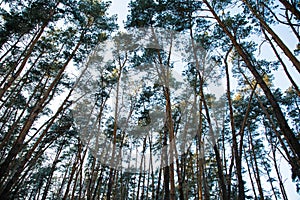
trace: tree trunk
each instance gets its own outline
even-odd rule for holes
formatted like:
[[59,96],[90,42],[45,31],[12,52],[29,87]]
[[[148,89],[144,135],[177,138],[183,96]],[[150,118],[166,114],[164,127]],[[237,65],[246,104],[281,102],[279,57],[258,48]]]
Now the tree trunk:
[[267,162],[263,161],[264,168],[267,173],[268,179],[270,183],[270,184],[273,194],[272,196],[274,196],[276,200],[278,200],[278,199],[275,189],[272,179],[271,175],[270,174],[270,170],[269,172],[267,165],[266,167],[266,163]]
[[245,156],[246,166],[247,164],[247,169],[251,184],[254,195],[255,198],[253,199],[258,200],[257,194],[256,193],[256,189],[254,185],[254,182],[252,176],[249,162],[247,157],[246,152],[244,152]]
[[[73,181],[73,178],[75,174],[78,164],[78,161],[79,163],[81,157],[82,147],[79,140],[78,141],[78,149],[76,159],[74,163],[73,164],[71,172],[69,178],[68,183],[65,190],[62,200],[64,200],[68,199],[68,197],[72,181]],[[74,186],[75,188],[75,185]]]
[[254,150],[253,138],[251,132],[250,128],[248,128],[249,132],[248,140],[249,142],[249,151],[251,158],[250,160],[252,164],[254,175],[258,188],[259,194],[259,199],[265,200],[264,199],[264,195],[261,182],[259,169],[257,159],[256,154]]
[[[162,165],[163,161],[163,157],[161,160],[161,168],[159,169],[158,182],[156,190],[155,200],[159,200],[160,192],[160,186],[161,182],[162,172],[164,170],[163,167],[163,163]],[[165,185],[165,182],[164,183]]]
[[[170,200],[170,190],[169,186],[170,180],[170,175],[169,162],[167,151],[167,150],[168,149],[163,149],[163,164],[164,182],[164,200]],[[167,138],[168,134],[167,130],[163,130],[165,131],[164,132],[163,147],[165,147],[166,148],[167,144]],[[166,129],[166,127],[164,128]],[[157,197],[158,199],[158,196]]]
[[96,186],[94,190],[92,200],[93,200],[97,199],[97,195],[99,199],[100,198],[98,192],[99,190],[100,192],[100,189],[103,177],[104,167],[101,167],[100,174],[97,180]]
[[280,189],[282,196],[283,200],[288,200],[288,199],[284,185],[282,179],[278,166],[276,158],[276,154],[274,145],[271,142],[272,148],[272,157],[273,155],[274,166],[276,173],[279,183]]
[[[298,60],[289,49],[278,36],[266,22],[263,18],[250,4],[247,0],[242,0],[247,6],[255,17],[259,20],[264,29],[271,35],[274,40],[283,51],[285,54],[290,60],[294,65],[298,72],[299,74],[300,72],[300,63]],[[285,0],[281,0],[282,2],[286,2]],[[299,14],[299,11],[298,12]]]
[[271,47],[273,50],[277,58],[281,64],[285,72],[285,73],[295,89],[299,97],[300,97],[300,91],[297,85],[293,79],[288,71],[287,67],[283,60],[281,58],[273,43],[272,42],[265,32],[265,30],[262,30],[263,34],[264,32],[265,37],[271,46]]
[[[236,172],[238,180],[238,199],[240,200],[244,200],[245,198],[245,191],[243,178],[242,171],[242,162],[241,153],[243,145],[242,146],[243,140],[242,136],[240,140],[241,147],[240,150],[237,141],[235,126],[234,120],[234,116],[232,103],[231,96],[230,84],[229,71],[228,67],[227,60],[229,54],[232,49],[232,47],[231,47],[226,54],[224,61],[225,65],[226,76],[227,82],[227,96],[229,109],[230,115],[230,120],[232,135],[233,146],[233,150],[235,158],[236,164]],[[228,198],[230,199],[230,194],[228,194]]]
[[[143,143],[143,149],[142,151],[143,153],[140,165],[140,169],[138,182],[137,191],[136,200],[143,199],[141,198],[143,197],[139,198],[140,194],[140,191],[142,178],[143,175],[143,179],[144,181],[144,176],[145,176],[143,172],[143,165],[145,161],[144,158],[145,160],[144,154],[146,147],[146,138],[145,136]],[[144,191],[144,188],[143,189]]]
[[289,144],[290,148],[294,150],[296,153],[298,157],[298,161],[300,157],[300,145],[298,141],[293,132],[289,126],[286,120],[276,99],[272,93],[270,89],[264,81],[262,77],[256,69],[255,67],[250,60],[250,59],[242,47],[236,40],[236,39],[230,32],[225,25],[218,16],[210,5],[207,0],[203,0],[203,1],[207,6],[223,30],[225,32],[232,42],[237,51],[244,61],[249,69],[264,92],[272,107],[276,118],[281,130]]
[[30,46],[24,58],[24,59],[20,65],[20,66],[16,73],[4,84],[3,88],[0,89],[0,98],[1,100],[4,94],[7,90],[19,76],[25,67],[27,62],[31,55],[36,44],[39,40],[43,33],[45,29],[48,25],[49,24],[51,19],[55,12],[55,10],[58,5],[58,3],[57,3],[54,9],[50,10],[49,12],[50,14],[48,20],[45,21],[41,27],[40,30],[34,39],[30,44]]
[[[78,49],[82,41],[80,40],[77,44],[73,51],[68,59],[62,67],[57,75],[49,87],[45,92],[42,97],[36,104],[36,105],[32,110],[28,118],[20,132],[19,135],[14,143],[5,160],[0,166],[0,179],[2,178],[5,173],[9,170],[9,166],[11,162],[23,148],[23,143],[28,132],[29,131],[38,115],[46,105],[44,104],[49,96],[52,90],[58,83],[61,78],[64,71],[67,66],[74,56]],[[5,189],[1,192],[0,197],[3,195],[3,196],[7,196],[5,193],[9,191],[11,186],[10,185],[12,184],[8,184]],[[85,31],[84,30],[81,34],[81,40],[85,32]],[[4,194],[1,193],[5,192]]]
[[298,8],[295,7],[297,7],[297,1],[295,1],[295,3],[296,5],[294,5],[290,4],[287,0],[279,0],[286,8],[287,9],[296,16],[297,19],[300,20],[300,11],[296,9]]
[[[281,147],[284,151],[289,163],[292,167],[299,168],[299,164],[296,162],[295,161],[290,154],[285,143],[281,137],[281,133],[279,133],[276,127],[275,123],[272,119],[266,108],[263,103],[260,99],[258,95],[255,93],[254,93],[256,96],[258,102],[266,117],[268,119],[271,126],[281,145]],[[255,90],[255,88],[253,88],[250,82],[243,72],[242,74],[244,77],[249,86],[251,87],[254,92]],[[297,156],[296,152],[292,149],[293,155]],[[300,175],[297,176],[300,177]]]
[[58,160],[64,146],[65,141],[64,143],[63,141],[61,145],[60,143],[60,146],[57,151],[55,158],[52,163],[51,170],[49,176],[47,180],[46,185],[43,192],[42,199],[43,200],[45,200],[47,196],[51,183],[54,172],[56,168],[56,166],[58,162]]

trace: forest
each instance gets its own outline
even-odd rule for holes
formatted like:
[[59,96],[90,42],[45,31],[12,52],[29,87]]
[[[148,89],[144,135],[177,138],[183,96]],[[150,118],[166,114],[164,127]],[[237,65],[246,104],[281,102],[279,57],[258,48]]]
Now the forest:
[[0,200],[144,200],[243,200],[247,199],[262,200],[300,200],[300,4],[298,0],[131,0],[125,7],[129,10],[123,25],[117,22],[118,16],[110,14],[109,10],[113,2],[101,0],[0,0]]

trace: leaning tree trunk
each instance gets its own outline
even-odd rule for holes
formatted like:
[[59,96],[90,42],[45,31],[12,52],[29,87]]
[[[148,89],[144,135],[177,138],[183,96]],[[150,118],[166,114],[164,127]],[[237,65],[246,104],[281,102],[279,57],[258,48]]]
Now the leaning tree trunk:
[[279,37],[266,22],[263,18],[250,4],[247,0],[242,0],[247,6],[255,17],[259,20],[262,26],[272,37],[272,38],[278,45],[283,51],[285,54],[290,60],[294,65],[298,72],[300,73],[300,63],[298,60],[289,49],[283,42]]
[[255,65],[253,64],[245,51],[228,29],[218,16],[207,0],[203,0],[203,1],[206,5],[223,30],[230,39],[232,43],[243,60],[249,69],[264,92],[273,109],[273,111],[277,120],[279,126],[291,149],[296,152],[298,159],[297,157],[298,161],[300,157],[300,145],[295,135],[289,126],[281,109],[276,99],[267,85],[263,79],[263,78],[256,69]]

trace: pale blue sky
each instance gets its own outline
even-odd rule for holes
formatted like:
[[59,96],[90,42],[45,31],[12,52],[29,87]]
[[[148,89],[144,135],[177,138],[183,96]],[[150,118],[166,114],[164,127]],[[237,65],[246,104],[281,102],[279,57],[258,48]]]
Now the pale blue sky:
[[128,13],[128,2],[129,4],[130,0],[112,0],[112,3],[110,8],[109,9],[109,13],[112,14],[117,14],[118,16],[118,23],[120,27],[121,31],[123,28],[123,21],[125,21]]

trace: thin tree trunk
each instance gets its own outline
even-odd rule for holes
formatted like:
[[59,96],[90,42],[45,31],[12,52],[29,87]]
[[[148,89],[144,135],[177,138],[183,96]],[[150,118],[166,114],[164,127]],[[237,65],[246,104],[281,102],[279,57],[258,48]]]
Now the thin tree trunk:
[[[145,198],[145,186],[146,172],[145,174],[146,166],[145,156],[144,154],[143,170],[144,168],[143,176],[142,187],[141,200],[144,200]],[[145,144],[146,142],[146,136],[145,138]],[[149,181],[149,176],[148,179]]]
[[[204,96],[203,90],[203,86],[204,85],[200,84],[200,95],[203,101],[203,105],[205,110],[207,120],[209,128],[209,133],[212,141],[213,148],[216,158],[218,173],[219,182],[221,189],[221,195],[223,200],[227,200],[228,197],[226,183],[224,177],[223,168],[220,154],[219,149],[217,145],[217,141],[214,134],[215,134],[213,129],[210,116],[208,107]],[[200,74],[198,70],[198,74],[200,77]]]
[[280,189],[282,196],[282,197],[284,200],[288,200],[288,198],[286,192],[285,187],[283,183],[282,179],[278,166],[276,158],[275,148],[273,144],[271,144],[272,146],[272,153],[274,164],[274,166],[276,173],[279,183]]
[[[300,11],[298,10],[297,10],[296,6],[298,5],[293,5],[288,2],[290,1],[284,0],[279,0],[286,8],[287,9],[296,16],[297,19],[300,20]],[[297,4],[296,2],[298,1],[295,1],[295,4]]]
[[[47,126],[41,135],[38,139],[34,144],[32,148],[25,154],[24,158],[19,165],[16,170],[12,177],[7,183],[5,187],[2,191],[1,195],[7,196],[4,194],[8,192],[10,192],[9,191],[18,179],[23,171],[24,169],[24,167],[28,162],[35,150],[41,142],[43,137],[44,137],[60,113],[63,112],[64,108],[65,109],[67,108],[63,106],[66,104],[67,100],[67,99],[71,96],[67,96],[63,103],[57,111],[54,116],[47,125]],[[54,140],[53,140],[50,143],[51,145]],[[72,93],[70,91],[69,95]],[[24,143],[23,146],[25,145]],[[49,144],[48,147],[50,146]],[[36,159],[38,158],[37,156]]]
[[151,180],[152,178],[151,187],[152,192],[151,199],[155,199],[155,182],[153,162],[153,157],[152,153],[153,153],[152,141],[152,137],[151,132],[149,136],[149,140],[150,156],[150,168],[149,170],[151,174]]
[[204,175],[203,166],[204,154],[202,138],[202,101],[200,101],[199,106],[200,113],[199,118],[199,128],[197,136],[197,166],[198,170],[197,175],[198,198],[199,200],[203,200],[204,199],[203,194],[203,173]]
[[68,183],[65,190],[62,200],[66,200],[68,197],[72,181],[73,181],[73,178],[75,174],[78,164],[78,163],[80,160],[81,155],[82,147],[79,140],[78,141],[78,149],[76,159],[74,163],[73,164],[71,172],[69,178]]
[[[242,151],[242,149],[239,149],[237,141],[235,126],[234,120],[233,105],[232,107],[230,84],[229,72],[227,60],[229,54],[232,49],[232,47],[230,47],[230,48],[226,54],[224,61],[226,69],[225,68],[226,73],[227,85],[227,96],[230,115],[230,122],[231,126],[232,134],[233,147],[236,164],[236,170],[238,181],[238,196],[239,200],[244,200],[245,198],[245,191],[243,178],[242,173],[242,160],[240,151]],[[240,143],[242,143],[243,143],[243,139],[241,136]],[[228,194],[228,199],[230,199],[230,194]],[[241,144],[241,148],[243,145]]]
[[92,165],[91,174],[89,180],[87,184],[87,190],[86,188],[87,194],[86,193],[87,199],[91,199],[91,197],[93,190],[96,178],[97,178],[97,172],[95,172],[96,158],[93,157],[92,160]]
[[[201,149],[199,149],[200,144],[198,144],[197,151],[198,151],[197,156],[197,182],[198,194],[198,198],[199,200],[203,200],[204,199],[203,194],[203,186],[202,188],[203,180],[203,159],[201,153]],[[200,143],[199,139],[198,141],[197,139],[197,143]]]
[[[267,32],[271,35],[274,40],[283,51],[285,54],[290,60],[294,65],[298,72],[300,73],[300,63],[298,60],[289,49],[283,42],[279,37],[266,22],[263,18],[251,5],[248,1],[249,0],[242,0],[247,6],[255,17],[259,20],[261,24]],[[286,2],[285,0],[281,0],[279,1]]]
[[[57,190],[57,194],[56,198],[59,199],[63,198],[62,197],[62,191],[64,186],[67,179],[68,171],[69,171],[69,167],[71,166],[73,159],[73,157],[72,157],[65,170],[65,172],[62,178],[61,186],[60,187],[58,191]],[[76,155],[74,158],[75,158],[78,156]]]
[[[163,163],[164,183],[164,200],[170,200],[170,190],[169,186],[170,180],[170,173],[168,157],[167,151],[166,146],[167,148],[167,140],[168,134],[167,130],[165,130],[164,130],[163,147],[166,147],[164,148],[163,149]],[[164,128],[166,129],[166,127]],[[158,199],[158,196],[157,197]]]
[[155,200],[159,200],[160,188],[162,173],[163,167],[162,169],[163,165],[162,166],[163,161],[163,157],[161,160],[161,166],[159,170],[158,181],[157,188],[156,189],[156,193]]
[[[12,135],[17,127],[18,123],[22,120],[24,114],[26,114],[26,112],[31,103],[34,98],[34,94],[37,92],[39,87],[43,89],[45,88],[47,81],[47,79],[43,84],[44,79],[40,79],[40,80],[37,84],[33,91],[32,95],[29,98],[26,104],[23,109],[18,116],[19,117],[15,120],[14,121],[12,125],[4,137],[4,138],[0,145],[0,149],[4,149],[3,148],[7,143],[10,139]],[[2,176],[0,171],[0,177]],[[41,97],[41,96],[42,95],[38,96]],[[1,164],[0,166],[1,168]]]
[[97,180],[96,186],[94,190],[92,200],[93,200],[97,199],[98,191],[100,191],[100,189],[103,177],[104,167],[101,167],[100,174]]
[[[264,195],[261,182],[259,169],[257,159],[256,154],[254,150],[253,138],[251,133],[251,129],[249,128],[248,127],[249,133],[248,139],[249,143],[249,152],[251,156],[251,153],[253,157],[251,157],[250,161],[251,161],[254,173],[254,176],[258,187],[259,195],[259,199],[264,200]],[[253,163],[254,161],[254,165]]]
[[[29,49],[30,48],[32,43],[36,38],[36,37],[40,32],[40,28],[33,36],[31,40],[24,49],[20,56],[17,58],[14,64],[15,65],[11,67],[5,77],[3,77],[1,82],[0,83],[0,87],[2,87],[9,78],[14,72],[17,68],[17,66],[18,66],[21,59],[26,53],[27,49]],[[5,62],[1,63],[3,65],[4,63]]]
[[176,150],[175,140],[174,131],[174,127],[172,117],[171,104],[169,87],[168,86],[164,88],[164,93],[166,100],[166,104],[167,122],[167,127],[169,135],[169,156],[170,154],[169,162],[169,166],[170,192],[170,200],[175,200],[176,196],[175,191],[174,168],[174,154]]
[[57,151],[55,158],[53,161],[51,168],[51,170],[48,178],[46,184],[44,191],[43,190],[42,200],[45,200],[47,196],[51,183],[54,172],[56,168],[56,166],[58,162],[58,160],[64,146],[65,141],[64,143],[63,141],[61,145],[60,143],[60,146]]
[[300,97],[300,91],[297,85],[293,79],[288,71],[287,67],[283,60],[281,58],[273,43],[272,42],[265,32],[265,30],[262,30],[263,34],[264,32],[265,37],[271,46],[271,47],[277,58],[281,64],[285,72],[285,73],[295,89],[299,97]]
[[[56,77],[53,81],[49,87],[45,92],[42,97],[36,104],[36,106],[32,110],[28,119],[24,124],[24,125],[12,147],[7,156],[5,160],[0,166],[0,180],[4,174],[9,170],[9,165],[11,162],[21,150],[23,146],[23,143],[27,134],[34,122],[38,115],[46,105],[44,104],[53,88],[55,87],[61,78],[64,71],[67,66],[71,60],[73,58],[81,43],[81,41],[82,40],[80,40],[73,51],[71,55],[64,65],[60,70]],[[5,193],[9,191],[10,190],[9,185],[8,185],[5,190],[4,194],[0,194],[0,198],[2,195],[7,196]],[[81,39],[82,39],[83,36],[85,32],[84,30],[81,35]]]
[[[273,130],[279,141],[281,145],[281,148],[284,150],[285,154],[285,155],[288,159],[289,165],[290,163],[292,167],[299,168],[299,164],[296,162],[294,160],[290,154],[290,153],[287,148],[286,145],[281,137],[281,135],[278,131],[275,124],[267,110],[267,109],[262,102],[259,97],[255,92],[256,98],[257,99],[259,104],[263,111],[270,123]],[[250,82],[243,72],[241,72],[246,81],[250,87],[251,87],[253,91],[255,90]],[[297,153],[293,151],[293,148],[292,151],[296,157]],[[299,177],[300,177],[300,174],[296,175]]]
[[252,188],[254,195],[255,198],[253,199],[258,200],[257,194],[256,193],[256,189],[254,185],[254,183],[251,172],[249,162],[247,158],[246,152],[244,152],[245,156],[245,159],[246,163],[249,176]]
[[276,200],[278,200],[278,199],[275,189],[272,179],[271,174],[270,176],[270,171],[268,169],[266,165],[266,163],[267,162],[263,161],[264,169],[267,173],[268,179],[270,183],[270,184],[273,194],[272,196],[274,196]]
[[141,184],[142,176],[144,176],[143,173],[143,163],[145,162],[144,158],[145,160],[144,154],[146,146],[146,138],[145,136],[143,143],[143,149],[142,151],[143,153],[140,165],[140,169],[138,183],[137,190],[138,188],[137,192],[136,199],[137,200],[141,199],[139,197]]
[[121,60],[120,56],[118,61],[119,67],[119,71],[117,75],[117,79],[116,94],[115,102],[116,100],[114,111],[114,120],[113,139],[113,147],[112,151],[110,167],[111,167],[109,175],[109,179],[107,192],[106,196],[107,200],[109,200],[111,199],[112,187],[113,189],[115,170],[112,168],[115,158],[116,145],[117,137],[116,139],[118,120],[118,112],[119,106],[118,108],[119,100],[120,81],[122,71],[127,61],[127,56],[123,62],[121,62]]
[[[15,49],[16,49],[17,45],[20,41],[21,39],[25,34],[23,34],[21,35],[17,38],[15,43],[12,45],[10,45],[9,50],[8,48],[4,54],[2,54],[2,56],[0,58],[0,63],[8,54],[8,53]],[[4,65],[2,64],[6,61],[5,60],[1,63],[0,64],[0,65]],[[35,36],[37,33],[33,36],[33,40],[35,37]],[[30,41],[29,44],[31,43]]]
[[297,157],[298,161],[300,157],[300,145],[295,135],[289,126],[286,120],[276,99],[272,93],[270,89],[264,81],[262,77],[256,69],[247,54],[242,47],[236,40],[236,39],[227,28],[226,26],[221,20],[208,2],[207,0],[203,0],[203,1],[209,9],[212,14],[219,24],[224,32],[225,32],[232,42],[237,51],[240,55],[247,66],[264,92],[272,107],[278,123],[282,132],[284,135],[289,144],[290,148],[294,150],[296,152],[298,159]]
[[[20,65],[20,66],[16,73],[4,84],[3,88],[0,89],[0,98],[1,100],[4,94],[7,90],[19,76],[25,67],[27,62],[29,59],[37,42],[38,42],[40,38],[44,32],[45,28],[47,27],[50,22],[51,19],[55,12],[53,8],[49,13],[50,13],[48,20],[44,22],[35,38],[30,45],[30,46],[24,58],[24,59]],[[58,5],[58,2],[55,7],[55,10]]]
[[[78,179],[81,180],[77,177],[81,176],[84,162],[85,158],[87,153],[88,147],[87,147],[84,152],[82,158],[80,154],[79,165],[79,166],[76,167],[76,168],[80,167],[79,168],[76,174],[74,183],[73,184],[73,188],[71,198],[71,200],[74,200],[75,196],[75,191],[76,193],[78,183]],[[81,185],[81,182],[79,182],[79,185]]]

